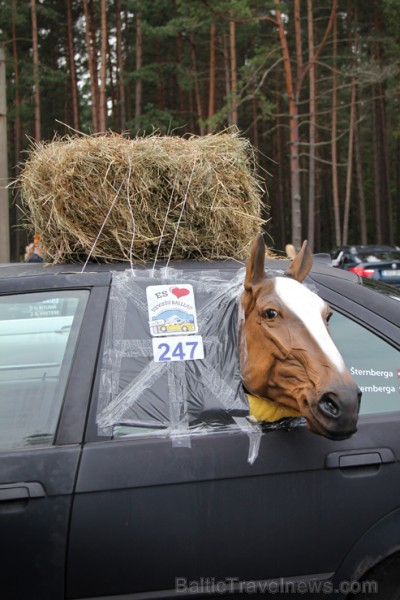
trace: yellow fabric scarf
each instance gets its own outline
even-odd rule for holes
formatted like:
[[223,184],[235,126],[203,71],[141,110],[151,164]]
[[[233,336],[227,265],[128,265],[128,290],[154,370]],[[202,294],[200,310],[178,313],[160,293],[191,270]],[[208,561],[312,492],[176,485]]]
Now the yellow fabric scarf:
[[250,415],[254,416],[258,421],[271,422],[275,422],[283,418],[292,417],[298,417],[302,415],[296,410],[284,407],[268,399],[257,397],[248,393],[246,393],[249,402],[250,410]]

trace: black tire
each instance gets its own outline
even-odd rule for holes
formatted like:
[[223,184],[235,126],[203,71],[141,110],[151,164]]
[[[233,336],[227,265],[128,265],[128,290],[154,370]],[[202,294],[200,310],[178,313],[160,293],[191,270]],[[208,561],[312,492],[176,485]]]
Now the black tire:
[[350,600],[355,597],[358,600],[400,600],[400,553],[396,553],[374,567],[364,575],[360,583],[361,592],[354,594],[349,594],[345,600]]

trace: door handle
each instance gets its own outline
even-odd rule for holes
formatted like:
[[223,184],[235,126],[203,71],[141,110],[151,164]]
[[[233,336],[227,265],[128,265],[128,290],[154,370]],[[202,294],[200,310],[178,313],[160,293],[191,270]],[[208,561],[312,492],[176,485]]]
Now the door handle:
[[374,448],[370,449],[360,449],[349,451],[337,452],[331,453],[326,456],[325,464],[326,468],[341,468],[369,466],[395,462],[395,457],[392,450],[389,448]]
[[39,498],[47,496],[41,483],[36,482],[21,482],[17,483],[9,484],[4,484],[0,485],[0,502],[5,501],[11,501],[27,499],[34,498]]

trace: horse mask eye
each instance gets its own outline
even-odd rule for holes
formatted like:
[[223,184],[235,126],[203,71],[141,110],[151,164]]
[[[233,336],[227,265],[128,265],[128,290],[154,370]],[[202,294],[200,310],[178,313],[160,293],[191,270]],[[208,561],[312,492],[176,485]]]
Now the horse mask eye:
[[263,314],[264,318],[268,319],[266,320],[271,320],[275,319],[278,315],[278,312],[274,309],[267,309]]

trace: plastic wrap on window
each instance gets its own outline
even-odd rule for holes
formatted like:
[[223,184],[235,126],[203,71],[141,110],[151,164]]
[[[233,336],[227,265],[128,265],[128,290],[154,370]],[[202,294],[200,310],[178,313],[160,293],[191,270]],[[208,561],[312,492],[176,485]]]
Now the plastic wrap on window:
[[[101,371],[97,422],[99,435],[117,436],[147,433],[169,436],[174,445],[190,447],[192,435],[204,435],[218,431],[237,431],[238,427],[248,434],[250,443],[248,461],[253,462],[257,456],[262,428],[250,419],[248,402],[241,383],[239,356],[237,338],[238,300],[243,288],[244,268],[234,269],[186,270],[182,269],[134,270],[113,273]],[[146,287],[157,285],[192,285],[196,305],[198,332],[204,343],[204,359],[154,362]],[[188,331],[184,338],[190,339],[191,335]],[[278,424],[272,424],[275,430]]]

